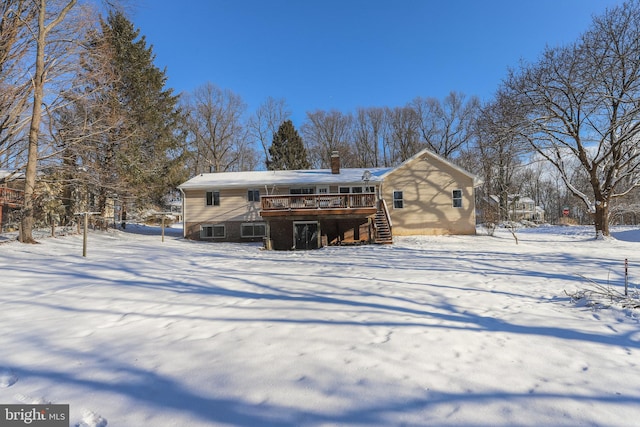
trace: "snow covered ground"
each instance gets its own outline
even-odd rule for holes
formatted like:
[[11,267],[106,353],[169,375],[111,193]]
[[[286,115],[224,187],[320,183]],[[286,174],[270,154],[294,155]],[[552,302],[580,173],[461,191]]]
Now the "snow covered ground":
[[508,232],[499,229],[495,235],[402,238],[387,246],[332,247],[308,252],[267,252],[254,245],[216,244],[185,241],[173,230],[161,244],[158,228],[128,227],[127,231],[92,232],[89,237],[88,258],[82,258],[82,235],[42,239],[39,245],[0,243],[0,404],[46,402],[71,404],[71,426],[326,426],[347,425],[370,426],[631,426],[640,424],[640,313],[616,309],[596,310],[571,302],[565,293],[585,287],[585,278],[620,289],[624,286],[624,259],[628,257],[631,289],[640,283],[640,229],[615,229],[616,240],[594,241],[590,227],[551,227],[519,231],[518,246]]

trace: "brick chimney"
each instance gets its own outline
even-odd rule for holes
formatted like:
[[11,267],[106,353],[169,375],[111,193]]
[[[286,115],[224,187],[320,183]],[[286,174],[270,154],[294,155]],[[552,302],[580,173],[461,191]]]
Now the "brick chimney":
[[340,159],[339,152],[334,150],[331,154],[331,173],[334,174],[339,174],[340,172]]

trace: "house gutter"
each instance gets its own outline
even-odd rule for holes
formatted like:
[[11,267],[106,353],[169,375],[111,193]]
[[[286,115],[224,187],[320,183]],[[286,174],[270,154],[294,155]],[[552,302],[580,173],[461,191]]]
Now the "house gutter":
[[177,188],[180,190],[182,197],[181,196],[182,202],[181,200],[182,206],[182,213],[183,233],[183,238],[186,238],[186,221],[185,223],[186,217],[186,196],[184,190],[181,188]]

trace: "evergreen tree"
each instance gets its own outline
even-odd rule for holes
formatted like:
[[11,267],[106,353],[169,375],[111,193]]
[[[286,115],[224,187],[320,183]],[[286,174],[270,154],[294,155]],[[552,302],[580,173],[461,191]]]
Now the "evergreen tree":
[[[172,90],[164,88],[166,80],[165,73],[153,65],[154,56],[139,33],[121,12],[111,12],[106,21],[101,20],[99,28],[91,32],[84,44],[86,48],[80,62],[73,89],[64,94],[68,107],[59,110],[57,116],[58,139],[63,157],[62,166],[66,184],[63,193],[69,215],[77,207],[73,204],[80,203],[78,208],[105,211],[108,198],[115,195],[144,204],[159,203],[167,192],[185,179],[182,152],[184,138],[180,131],[184,118],[177,105],[178,97],[172,95]],[[85,206],[88,191],[97,196],[92,206]]]
[[114,79],[109,87],[111,100],[116,100],[120,110],[117,115],[120,119],[118,126],[110,128],[109,135],[115,149],[113,153],[114,171],[118,173],[118,179],[129,187],[130,195],[144,201],[158,202],[167,191],[185,178],[182,174],[182,160],[180,155],[184,139],[181,131],[184,117],[178,106],[178,96],[174,96],[171,89],[165,89],[166,77],[165,72],[157,68],[153,63],[155,58],[150,47],[146,46],[145,39],[122,12],[111,12],[106,21],[101,22],[103,51],[109,51]]
[[269,152],[271,159],[266,165],[268,170],[294,170],[309,169],[310,165],[302,139],[294,127],[291,120],[286,120],[280,126],[278,130],[274,135],[271,147],[269,148]]
[[[72,88],[63,94],[67,107],[56,110],[56,137],[62,158],[59,177],[64,183],[62,194],[67,220],[72,219],[74,212],[89,210],[105,211],[107,196],[117,194],[129,194],[130,190],[124,182],[116,162],[116,154],[125,140],[117,138],[123,128],[132,127],[126,109],[120,101],[115,86],[118,76],[112,60],[112,51],[101,33],[95,29],[90,31],[83,43],[85,48],[79,59],[79,66]],[[97,195],[97,199],[89,206],[89,193]]]

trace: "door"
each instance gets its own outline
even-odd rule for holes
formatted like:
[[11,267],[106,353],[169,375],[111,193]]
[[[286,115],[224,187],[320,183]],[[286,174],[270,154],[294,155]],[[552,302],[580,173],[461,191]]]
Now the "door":
[[318,249],[318,222],[294,222],[294,246],[296,250],[301,250]]

